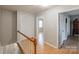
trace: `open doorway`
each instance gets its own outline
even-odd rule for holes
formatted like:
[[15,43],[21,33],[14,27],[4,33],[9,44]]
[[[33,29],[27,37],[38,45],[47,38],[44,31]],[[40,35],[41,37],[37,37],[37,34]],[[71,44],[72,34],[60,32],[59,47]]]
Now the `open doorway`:
[[78,50],[79,40],[79,10],[76,10],[67,12],[59,13],[59,48],[64,49],[71,49]]
[[44,43],[44,18],[42,17],[37,17],[36,22],[36,35],[38,40],[37,40],[39,45],[42,47],[43,47]]
[[73,36],[78,35],[79,33],[79,19],[77,18],[76,17],[73,21]]

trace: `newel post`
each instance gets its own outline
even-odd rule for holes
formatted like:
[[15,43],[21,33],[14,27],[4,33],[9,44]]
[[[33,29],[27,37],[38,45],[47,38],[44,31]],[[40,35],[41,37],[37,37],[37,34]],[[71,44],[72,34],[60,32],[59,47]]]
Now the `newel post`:
[[36,54],[36,50],[38,49],[36,49],[37,43],[36,38],[32,37],[33,42],[34,46],[34,54]]

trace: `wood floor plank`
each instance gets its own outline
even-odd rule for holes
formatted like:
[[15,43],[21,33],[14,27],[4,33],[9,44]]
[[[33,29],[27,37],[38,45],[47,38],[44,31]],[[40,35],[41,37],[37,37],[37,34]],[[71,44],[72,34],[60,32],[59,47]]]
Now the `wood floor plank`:
[[60,49],[54,48],[46,44],[45,44],[43,48],[44,49],[40,49],[39,45],[37,48],[37,54],[79,54],[79,50],[66,49]]

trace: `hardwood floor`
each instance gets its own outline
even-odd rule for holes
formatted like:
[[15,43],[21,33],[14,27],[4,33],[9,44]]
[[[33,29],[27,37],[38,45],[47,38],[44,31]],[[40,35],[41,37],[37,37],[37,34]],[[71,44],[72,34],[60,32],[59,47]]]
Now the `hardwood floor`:
[[[79,54],[79,50],[66,49],[60,49],[54,48],[46,44],[45,43],[43,47],[39,45],[37,45],[37,54]],[[21,54],[21,52],[18,47],[16,43],[3,47],[0,47],[0,53],[3,54]]]
[[50,45],[45,44],[43,48],[42,49],[39,45],[37,48],[37,54],[78,54],[79,52],[78,50],[65,49],[58,49],[48,46]]
[[78,40],[79,37],[77,36],[69,36],[67,40],[65,40],[62,46],[62,49],[72,49],[76,50],[79,49],[79,38]]
[[[57,49],[57,48],[54,48],[46,44],[42,45],[39,43],[37,44],[37,54],[78,54],[79,52],[78,50],[73,50],[73,49]],[[25,54],[28,54],[28,52],[31,53],[33,51],[33,48],[32,48],[33,47],[33,44],[31,44],[31,42],[28,42],[28,40],[24,40],[20,42],[21,46],[24,48],[23,50],[24,50]],[[30,45],[29,44],[30,44]],[[28,45],[28,46],[27,46]]]

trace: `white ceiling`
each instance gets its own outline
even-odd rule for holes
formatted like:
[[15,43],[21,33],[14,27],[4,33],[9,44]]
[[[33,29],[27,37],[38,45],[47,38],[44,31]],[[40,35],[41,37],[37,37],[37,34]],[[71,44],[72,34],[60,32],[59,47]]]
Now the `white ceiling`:
[[37,13],[41,11],[43,11],[49,8],[57,6],[55,5],[50,5],[46,7],[45,5],[45,7],[40,5],[0,5],[0,8],[9,10],[14,11],[18,11],[16,10],[23,11],[24,11],[32,13]]
[[71,16],[75,15],[79,15],[79,9],[75,10],[73,10],[68,12],[64,12],[64,14]]

